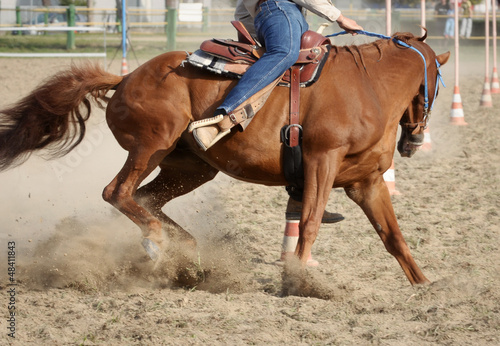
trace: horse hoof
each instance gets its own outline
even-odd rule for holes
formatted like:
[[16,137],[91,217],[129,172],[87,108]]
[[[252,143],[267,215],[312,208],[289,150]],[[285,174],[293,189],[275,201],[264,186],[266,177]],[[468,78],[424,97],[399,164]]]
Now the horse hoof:
[[147,238],[143,238],[142,244],[147,253],[151,259],[155,262],[157,261],[160,255],[160,250],[157,244]]

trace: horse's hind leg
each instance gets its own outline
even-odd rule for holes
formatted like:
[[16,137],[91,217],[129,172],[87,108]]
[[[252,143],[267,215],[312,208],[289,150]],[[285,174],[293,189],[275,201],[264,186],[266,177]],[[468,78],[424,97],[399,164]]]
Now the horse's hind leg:
[[401,232],[393,209],[388,189],[381,175],[379,175],[373,180],[368,180],[345,189],[347,195],[361,207],[384,243],[386,250],[395,257],[401,266],[411,284],[423,284],[429,282],[420,269],[413,258]]
[[159,247],[162,247],[165,240],[163,235],[161,222],[154,216],[138,204],[136,202],[133,197],[139,185],[160,163],[164,157],[168,155],[168,150],[155,150],[142,147],[141,149],[135,149],[129,153],[126,163],[118,174],[108,186],[103,190],[103,198],[128,217],[141,228],[145,241],[143,244],[152,259],[156,259],[159,254]]
[[162,211],[162,207],[171,200],[188,193],[214,178],[219,171],[214,168],[190,152],[175,149],[160,165],[161,171],[154,180],[138,189],[134,199],[165,224],[171,226],[165,229],[170,237],[194,243],[196,243],[194,238],[180,226]]

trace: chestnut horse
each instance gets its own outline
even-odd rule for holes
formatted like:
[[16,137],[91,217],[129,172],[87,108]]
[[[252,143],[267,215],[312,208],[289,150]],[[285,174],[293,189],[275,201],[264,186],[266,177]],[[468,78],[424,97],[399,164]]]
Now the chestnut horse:
[[[187,129],[190,122],[211,116],[236,82],[201,70],[186,63],[186,52],[169,52],[152,59],[124,77],[116,76],[91,65],[75,67],[57,74],[12,107],[1,111],[0,128],[0,169],[5,169],[26,159],[32,151],[46,148],[59,155],[67,153],[82,140],[91,108],[91,99],[107,102],[106,115],[107,122],[117,141],[129,154],[124,166],[103,192],[103,198],[136,223],[142,230],[144,245],[152,257],[166,248],[167,237],[162,230],[162,224],[176,225],[161,209],[169,201],[193,190],[212,179],[220,171],[240,180],[267,185],[287,185],[283,172],[280,130],[288,122],[289,88],[277,87],[245,132],[234,131],[206,152],[199,149]],[[426,92],[432,104],[436,95],[439,66],[448,60],[449,52],[438,56],[424,41],[425,37],[417,38],[410,34],[396,34],[393,39],[383,39],[359,46],[333,47],[319,79],[315,84],[301,90],[300,123],[303,128],[303,160],[305,177],[299,239],[295,254],[305,263],[319,230],[322,215],[332,188],[343,187],[348,196],[361,207],[388,250],[398,261],[411,284],[429,283],[413,259],[397,223],[390,196],[382,175],[390,166],[394,154],[398,123],[402,123],[402,134],[398,149],[403,156],[411,156],[423,141],[423,131],[427,122],[428,102],[423,98]],[[158,166],[162,169],[153,181],[139,188],[142,181]],[[105,95],[113,89],[114,93],[110,99]]]

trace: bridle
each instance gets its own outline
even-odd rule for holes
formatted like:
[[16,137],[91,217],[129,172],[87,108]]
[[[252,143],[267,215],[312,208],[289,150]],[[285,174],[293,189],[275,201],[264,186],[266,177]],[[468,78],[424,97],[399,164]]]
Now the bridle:
[[[422,133],[426,129],[433,106],[438,92],[439,82],[446,88],[441,73],[439,62],[435,59],[437,74],[433,100],[431,105],[429,107],[429,90],[428,85],[427,64],[425,56],[416,48],[398,39],[398,38],[370,32],[359,30],[356,33],[384,39],[392,39],[397,44],[415,51],[422,58],[424,65],[424,105],[422,121],[416,122],[406,122],[400,121],[400,125],[411,130],[413,134]],[[349,32],[343,31],[338,33],[325,36],[328,37],[332,37],[345,34]]]
[[[412,46],[393,37],[394,42],[405,47],[413,50],[418,53],[423,60],[424,64],[424,103],[423,116],[422,121],[418,122],[406,122],[400,121],[400,125],[403,127],[409,128],[413,134],[422,133],[427,127],[428,121],[435,102],[439,86],[440,81],[444,88],[445,86],[441,73],[440,66],[439,62],[435,59],[437,74],[433,100],[431,105],[429,107],[429,91],[428,84],[427,65],[425,57],[419,50]],[[415,131],[418,127],[419,131]]]

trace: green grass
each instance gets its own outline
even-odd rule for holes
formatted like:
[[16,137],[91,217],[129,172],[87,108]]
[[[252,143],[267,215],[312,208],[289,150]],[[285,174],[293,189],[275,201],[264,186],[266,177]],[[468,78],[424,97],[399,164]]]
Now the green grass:
[[[0,52],[35,52],[39,53],[44,52],[66,52],[66,47],[67,33],[56,33],[58,34],[34,35],[5,35],[0,37]],[[76,40],[77,49],[74,51],[81,52],[94,52],[98,50],[103,51],[103,35],[85,35],[77,35]]]
[[[71,52],[66,49],[67,39],[67,33],[47,33],[43,35],[12,35],[10,34],[0,35],[0,52],[19,53],[58,53]],[[166,35],[162,33],[139,33],[130,33],[131,48],[129,47],[129,55],[135,54],[138,58],[151,58],[167,51],[167,42]],[[70,51],[77,53],[90,53],[103,52],[104,48],[104,38],[103,34],[85,33],[76,33],[75,38],[76,49]],[[192,35],[189,33],[179,33],[176,42],[176,50],[183,51],[192,51],[197,49],[203,41],[214,37],[229,38],[224,34],[205,33],[202,37],[200,34]],[[119,51],[118,55],[121,55],[121,33],[111,34],[106,35],[107,56],[111,57]]]

